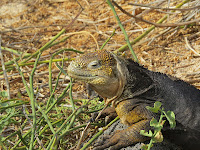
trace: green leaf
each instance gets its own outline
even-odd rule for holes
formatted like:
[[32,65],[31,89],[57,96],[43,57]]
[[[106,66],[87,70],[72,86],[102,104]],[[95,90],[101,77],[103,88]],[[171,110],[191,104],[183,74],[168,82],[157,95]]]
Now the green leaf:
[[150,132],[146,132],[145,130],[140,130],[140,134],[144,136],[151,137],[153,136],[153,134],[151,130],[148,131]]
[[150,122],[150,126],[151,126],[155,128],[157,128],[161,126],[158,121],[154,118],[152,118],[152,120]]
[[162,120],[160,124],[155,118],[151,118],[153,119],[150,121],[150,126],[154,127],[156,131],[157,130],[161,130],[163,127],[163,123],[164,125],[165,120]]
[[152,140],[153,140],[153,143],[156,143],[164,141],[163,140],[163,136],[161,131],[157,132],[157,133]]
[[155,118],[152,118],[151,122],[150,120],[150,126],[151,126],[155,127],[159,125],[159,123]]
[[159,111],[162,104],[161,102],[157,101],[154,103],[154,107],[147,106],[146,108],[151,111],[155,113],[159,113],[157,112]]
[[160,108],[162,104],[161,102],[157,101],[154,103],[154,108],[156,108],[160,109]]
[[143,150],[147,150],[148,149],[148,145],[144,144],[145,145],[142,145],[141,149]]
[[170,128],[174,128],[176,125],[175,116],[174,112],[170,111],[167,111],[167,113],[163,111],[163,112],[165,115],[165,116],[169,122],[170,126]]
[[149,145],[151,147],[149,148],[153,147],[153,144],[150,145],[151,144],[143,144],[141,148],[141,149],[146,150],[148,150]]
[[0,97],[4,97],[4,98],[8,97],[8,93],[5,91],[0,91]]

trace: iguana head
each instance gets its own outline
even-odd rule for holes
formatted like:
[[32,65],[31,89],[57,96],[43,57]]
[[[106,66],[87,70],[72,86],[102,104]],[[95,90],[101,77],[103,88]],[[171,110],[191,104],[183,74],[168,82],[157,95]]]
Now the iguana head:
[[75,80],[79,80],[87,83],[90,84],[93,89],[100,95],[105,98],[112,99],[120,96],[123,90],[123,88],[125,84],[125,77],[123,63],[122,64],[118,57],[113,54],[112,53],[105,50],[100,50],[98,51],[92,52],[82,55],[78,57],[73,61],[71,63],[68,68],[68,75],[75,79]]

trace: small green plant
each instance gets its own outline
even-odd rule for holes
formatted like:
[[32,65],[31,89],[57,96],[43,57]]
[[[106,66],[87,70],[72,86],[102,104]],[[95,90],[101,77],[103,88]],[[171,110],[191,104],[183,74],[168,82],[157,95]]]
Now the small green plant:
[[149,130],[147,133],[145,130],[141,130],[140,133],[140,134],[151,138],[150,143],[142,146],[142,149],[147,150],[151,150],[149,149],[153,146],[153,142],[154,143],[162,142],[163,140],[163,136],[161,131],[166,120],[163,120],[163,118],[166,118],[168,121],[170,125],[170,128],[174,128],[176,125],[175,118],[175,114],[171,111],[169,111],[165,112],[163,107],[161,107],[162,105],[162,103],[158,101],[154,103],[154,107],[151,107],[147,106],[146,108],[151,111],[155,113],[160,113],[160,117],[158,122],[154,117],[150,122],[150,126],[155,130],[153,131]]
[[0,98],[3,97],[4,98],[8,97],[8,93],[5,91],[0,91]]

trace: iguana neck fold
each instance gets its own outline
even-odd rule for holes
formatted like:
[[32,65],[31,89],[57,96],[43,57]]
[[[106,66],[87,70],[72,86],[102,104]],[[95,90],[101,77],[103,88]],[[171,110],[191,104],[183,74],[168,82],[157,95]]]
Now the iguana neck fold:
[[124,61],[112,53],[110,54],[112,54],[114,59],[115,59],[117,63],[116,62],[116,67],[117,75],[119,83],[118,85],[118,89],[115,96],[109,99],[106,99],[106,104],[111,103],[113,103],[111,104],[115,107],[117,103],[116,102],[118,101],[122,94],[124,90],[124,88],[127,82],[127,80],[126,82],[128,70],[127,68]]
[[[136,98],[136,97],[142,101],[142,99],[146,99],[147,103],[151,103],[154,102],[153,98],[156,98],[158,93],[159,93],[158,89],[158,85],[153,82],[153,81],[148,74],[149,72],[149,71],[145,69],[137,63],[129,59],[128,60],[124,59],[122,59],[118,60],[122,63],[121,68],[123,68],[123,76],[125,80],[123,90],[119,98],[114,100],[116,101],[113,101],[113,106],[116,106],[122,101],[134,98]],[[151,95],[151,97],[147,97],[150,95]],[[125,70],[127,71],[124,71]]]

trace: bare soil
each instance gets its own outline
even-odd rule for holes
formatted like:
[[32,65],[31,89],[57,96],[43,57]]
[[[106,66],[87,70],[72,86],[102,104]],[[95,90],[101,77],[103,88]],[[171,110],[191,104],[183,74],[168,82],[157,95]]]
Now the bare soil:
[[[41,47],[60,31],[63,27],[64,29],[80,11],[81,9],[78,3],[72,0],[39,0],[35,1],[31,0],[2,0],[0,7],[0,29],[2,37],[2,46],[12,48],[22,52],[32,53]],[[193,37],[191,36],[199,32],[200,26],[195,26],[188,29],[180,29],[157,38],[150,43],[148,42],[143,43],[134,48],[135,51],[141,64],[153,71],[158,71],[176,76],[190,82],[195,82],[190,78],[188,78],[188,74],[199,72],[199,56],[190,50],[186,45],[185,37],[189,38],[189,45],[198,53],[200,53],[200,41],[199,34]],[[43,55],[47,56],[59,48],[73,48],[84,52],[89,51],[93,51],[99,48],[111,34],[116,27],[116,33],[106,46],[105,49],[112,51],[117,49],[126,43],[124,36],[119,27],[108,4],[102,0],[92,1],[83,0],[79,2],[84,9],[80,16],[76,20],[74,24],[67,28],[67,32],[63,36],[74,34],[66,42],[46,51]],[[131,41],[141,34],[151,25],[138,21],[135,23],[133,19],[125,15],[117,9],[116,10],[128,34]],[[144,19],[155,22],[166,14],[157,11],[153,11],[145,15],[144,14]],[[117,3],[129,12],[133,11],[133,6],[127,4],[131,1],[120,1]],[[147,39],[159,34],[167,28],[157,28],[144,39]],[[167,23],[172,22],[182,17],[183,14],[179,14],[167,20]],[[3,52],[5,62],[13,58],[10,54],[11,53]],[[71,58],[76,55],[68,52],[63,55]],[[171,1],[170,6],[174,6],[182,1]],[[143,0],[141,3],[149,3],[150,1]],[[200,86],[199,82],[193,83],[198,87]]]

